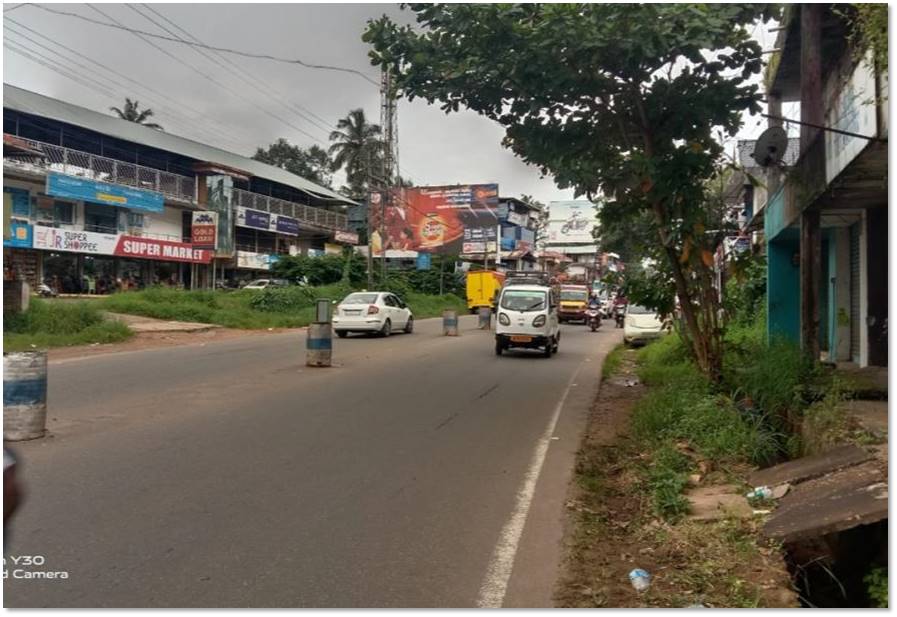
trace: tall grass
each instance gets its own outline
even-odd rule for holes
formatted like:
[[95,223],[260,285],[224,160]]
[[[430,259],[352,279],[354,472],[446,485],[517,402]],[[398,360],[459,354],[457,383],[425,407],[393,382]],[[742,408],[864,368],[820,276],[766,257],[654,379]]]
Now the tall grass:
[[[307,326],[314,318],[314,306],[318,299],[340,300],[353,291],[349,285],[337,283],[318,287],[291,287],[267,290],[243,290],[231,292],[211,291],[188,291],[163,288],[153,288],[142,291],[116,294],[100,301],[103,308],[112,312],[141,315],[160,319],[218,324],[226,327],[244,329],[286,328]],[[411,292],[404,297],[417,318],[438,316],[446,307],[464,311],[466,303],[455,295],[433,296]]]
[[125,340],[133,334],[124,323],[104,319],[96,303],[90,302],[45,301],[37,298],[31,300],[29,310],[19,314],[4,316],[4,351],[16,351],[96,343],[110,343]]

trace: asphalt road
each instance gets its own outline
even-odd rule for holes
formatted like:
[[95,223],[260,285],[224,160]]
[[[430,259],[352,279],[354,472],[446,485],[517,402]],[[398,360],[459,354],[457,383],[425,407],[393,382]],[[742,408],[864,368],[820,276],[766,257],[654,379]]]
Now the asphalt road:
[[603,355],[622,338],[609,321],[595,334],[580,326],[564,326],[559,354],[549,359],[527,351],[495,357],[490,333],[474,330],[474,318],[464,317],[458,338],[443,337],[439,320],[420,321],[414,335],[334,340],[334,368],[315,369],[304,367],[304,333],[257,336],[213,343],[65,360],[50,364],[49,438],[17,445],[28,498],[13,522],[6,555],[44,557],[44,565],[23,570],[67,571],[67,580],[13,579],[14,563],[7,556],[4,605],[10,607],[444,607],[548,605],[557,568],[564,494],[588,408],[596,391]]

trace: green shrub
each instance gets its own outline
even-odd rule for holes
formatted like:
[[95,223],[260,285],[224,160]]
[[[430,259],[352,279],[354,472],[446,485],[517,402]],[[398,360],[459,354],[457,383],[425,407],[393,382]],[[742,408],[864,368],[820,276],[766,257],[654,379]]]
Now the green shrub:
[[654,452],[651,463],[647,471],[646,478],[655,511],[660,516],[668,520],[677,520],[688,512],[689,505],[682,493],[687,485],[687,474],[691,466],[689,459],[670,444],[665,444]]
[[871,606],[875,608],[888,608],[888,576],[887,567],[875,567],[863,578],[864,582],[867,586],[867,592],[871,602]]

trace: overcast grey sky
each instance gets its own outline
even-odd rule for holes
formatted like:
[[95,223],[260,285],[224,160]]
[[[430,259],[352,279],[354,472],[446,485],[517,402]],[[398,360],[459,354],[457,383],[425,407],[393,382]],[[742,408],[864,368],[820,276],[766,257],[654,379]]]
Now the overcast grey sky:
[[[351,109],[362,107],[371,121],[379,122],[379,89],[359,76],[230,55],[224,61],[207,51],[205,55],[178,43],[148,38],[152,45],[131,33],[93,24],[72,17],[56,15],[28,5],[8,11],[13,5],[5,4],[4,42],[54,67],[67,67],[67,77],[5,47],[3,59],[4,82],[105,113],[128,96],[155,111],[157,121],[170,132],[246,155],[282,136],[299,145],[327,145],[327,130]],[[386,14],[400,21],[411,21],[410,13],[390,4],[172,4],[130,5],[97,3],[94,9],[84,4],[56,4],[52,7],[105,21],[115,20],[133,28],[168,35],[161,25],[183,38],[192,35],[206,44],[358,69],[377,81],[377,70],[368,63],[366,44],[359,39],[367,20]],[[543,202],[573,198],[573,190],[562,190],[501,146],[502,127],[468,110],[448,115],[418,99],[412,103],[402,100],[398,109],[401,172],[419,184],[441,184],[498,182],[502,195],[531,194]],[[89,61],[97,61],[121,75],[112,74]]]

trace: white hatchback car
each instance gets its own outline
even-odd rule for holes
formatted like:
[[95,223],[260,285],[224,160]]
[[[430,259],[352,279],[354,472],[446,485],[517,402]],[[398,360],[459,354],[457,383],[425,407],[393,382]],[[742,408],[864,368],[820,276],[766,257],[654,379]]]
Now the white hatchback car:
[[351,293],[338,304],[332,319],[332,328],[341,339],[353,332],[377,333],[388,337],[392,332],[400,330],[412,334],[414,320],[412,312],[402,300],[392,293],[371,291]]
[[653,310],[647,308],[642,306],[631,304],[627,306],[624,321],[624,343],[631,344],[638,342],[643,343],[661,336],[664,330],[664,323]]

